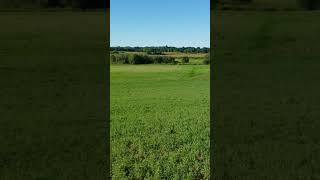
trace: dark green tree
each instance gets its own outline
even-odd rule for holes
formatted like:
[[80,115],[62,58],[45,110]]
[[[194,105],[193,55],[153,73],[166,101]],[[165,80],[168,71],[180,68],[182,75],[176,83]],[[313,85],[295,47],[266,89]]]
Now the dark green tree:
[[205,64],[210,64],[210,55],[207,55],[203,61],[202,63]]
[[182,59],[182,63],[189,63],[189,58],[187,57],[183,57]]

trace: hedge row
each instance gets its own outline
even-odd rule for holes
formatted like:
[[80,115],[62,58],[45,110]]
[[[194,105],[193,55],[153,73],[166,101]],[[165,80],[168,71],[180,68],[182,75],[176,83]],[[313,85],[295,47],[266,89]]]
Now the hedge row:
[[116,64],[174,64],[178,62],[174,60],[176,59],[175,58],[167,56],[151,56],[135,54],[119,54],[115,55],[110,55],[111,63]]
[[[131,54],[112,54],[110,57],[111,63],[114,64],[176,64],[179,62],[177,61],[176,61],[174,57],[164,56],[151,56],[147,55]],[[210,64],[210,56],[208,55],[203,59],[202,64]],[[189,63],[189,58],[187,57],[183,57],[182,59],[182,63],[185,64],[185,63]]]

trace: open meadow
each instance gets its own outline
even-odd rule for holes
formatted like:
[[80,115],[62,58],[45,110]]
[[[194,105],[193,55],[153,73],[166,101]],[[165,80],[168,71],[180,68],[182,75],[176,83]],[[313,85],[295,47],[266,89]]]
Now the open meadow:
[[293,11],[265,12],[238,12],[230,11],[226,12],[219,11],[213,12],[215,28],[213,63],[214,80],[212,79],[214,95],[212,98],[213,102],[213,118],[214,166],[217,179],[242,179],[246,180],[263,179],[320,179],[320,171],[318,163],[320,159],[320,139],[319,135],[320,121],[320,96],[319,71],[320,63],[319,58],[320,46],[319,25],[320,12]]
[[66,12],[62,11],[56,12],[47,12],[43,11],[15,12],[0,12],[0,117],[0,180],[21,179],[29,180],[42,179],[105,179],[108,173],[106,159],[107,155],[106,128],[107,124],[106,103],[107,76],[106,65],[106,26],[106,12]]
[[209,167],[209,134],[210,130],[209,125],[209,101],[210,65],[158,65],[150,64],[148,65],[111,65],[111,146],[112,174],[114,179],[208,179],[210,170]]

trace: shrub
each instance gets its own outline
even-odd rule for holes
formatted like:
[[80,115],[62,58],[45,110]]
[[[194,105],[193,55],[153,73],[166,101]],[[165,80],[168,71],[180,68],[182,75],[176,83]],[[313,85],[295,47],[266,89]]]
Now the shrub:
[[111,63],[117,63],[117,59],[115,55],[111,55],[110,57]]
[[143,61],[142,57],[136,54],[131,54],[131,56],[130,54],[128,58],[129,64],[143,64],[143,62],[141,61]]
[[116,56],[116,63],[121,64],[128,64],[129,63],[128,59],[128,55],[123,54],[119,54],[121,55]]
[[153,62],[150,56],[135,54],[133,54],[129,56],[129,60],[128,58],[130,64],[149,64]]
[[163,58],[163,63],[172,63],[173,64],[175,60],[175,58],[167,56],[162,56]]
[[187,57],[183,57],[182,59],[182,63],[189,63],[189,58]]
[[202,63],[208,65],[206,64],[210,64],[210,56],[208,54],[203,61]]
[[154,63],[153,59],[149,56],[144,56],[145,60],[145,64],[149,64]]
[[170,63],[174,64],[175,62],[175,58],[171,57],[169,57],[168,62],[169,63]]
[[163,57],[161,56],[153,56],[151,57],[153,62],[153,63],[158,64],[164,63],[163,62]]
[[149,64],[153,63],[155,64],[168,63],[172,63],[172,64],[176,63],[175,58],[171,57],[163,56],[151,56],[136,54],[129,54],[131,55],[125,54],[112,54],[111,53],[110,58],[111,63],[116,64]]
[[208,59],[204,59],[203,62],[203,64],[207,65],[210,64],[210,60]]

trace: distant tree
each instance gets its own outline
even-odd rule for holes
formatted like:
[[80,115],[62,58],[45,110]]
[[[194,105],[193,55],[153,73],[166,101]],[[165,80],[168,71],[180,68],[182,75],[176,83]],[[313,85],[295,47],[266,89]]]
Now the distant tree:
[[145,52],[149,55],[150,55],[154,54],[153,50],[149,48],[145,49]]
[[153,62],[151,58],[150,57],[150,56],[141,55],[137,54],[131,54],[128,59],[130,65],[131,64],[149,64]]

